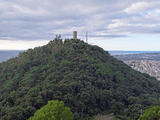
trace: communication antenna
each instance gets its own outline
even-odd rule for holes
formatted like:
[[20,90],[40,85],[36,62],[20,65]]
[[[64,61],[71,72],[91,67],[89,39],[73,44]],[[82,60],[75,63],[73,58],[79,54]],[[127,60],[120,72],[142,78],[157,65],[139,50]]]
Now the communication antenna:
[[88,44],[88,32],[86,32],[86,41]]

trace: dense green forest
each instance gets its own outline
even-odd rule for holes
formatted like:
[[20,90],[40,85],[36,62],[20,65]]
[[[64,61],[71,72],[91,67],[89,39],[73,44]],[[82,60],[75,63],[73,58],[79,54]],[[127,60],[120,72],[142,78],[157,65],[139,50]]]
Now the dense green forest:
[[43,106],[46,105],[49,100],[63,100],[66,106],[70,107],[74,117],[74,120],[83,120],[89,117],[103,112],[114,113],[118,117],[124,120],[130,119],[134,120],[138,118],[145,108],[151,105],[159,105],[160,82],[146,74],[143,74],[132,69],[121,61],[114,58],[101,48],[97,46],[90,45],[80,40],[67,39],[63,41],[63,40],[57,37],[44,46],[33,49],[30,49],[22,53],[20,53],[18,57],[14,58],[0,64],[0,120],[25,120],[33,116],[35,112]]

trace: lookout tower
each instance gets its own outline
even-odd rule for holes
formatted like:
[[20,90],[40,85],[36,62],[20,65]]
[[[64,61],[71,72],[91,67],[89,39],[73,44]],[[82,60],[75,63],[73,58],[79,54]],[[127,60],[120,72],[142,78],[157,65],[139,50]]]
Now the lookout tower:
[[73,39],[75,39],[76,41],[77,37],[77,31],[73,31]]

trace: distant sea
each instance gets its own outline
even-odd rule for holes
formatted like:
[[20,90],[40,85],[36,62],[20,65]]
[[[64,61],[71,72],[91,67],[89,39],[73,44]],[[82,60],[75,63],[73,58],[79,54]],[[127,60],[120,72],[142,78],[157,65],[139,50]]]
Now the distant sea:
[[[4,50],[0,50],[0,63],[14,57],[19,56],[17,55],[21,52],[24,52],[21,50],[22,51],[18,50],[6,50],[8,51]],[[155,53],[160,52],[160,51],[110,51],[108,52],[112,55],[118,55],[129,54],[133,54],[148,53]]]
[[120,55],[131,54],[135,54],[148,53],[160,53],[160,51],[118,51],[114,50],[116,51],[110,51],[108,52],[112,55]]
[[0,62],[2,62],[14,57],[18,56],[19,53],[24,51],[16,50],[0,50]]

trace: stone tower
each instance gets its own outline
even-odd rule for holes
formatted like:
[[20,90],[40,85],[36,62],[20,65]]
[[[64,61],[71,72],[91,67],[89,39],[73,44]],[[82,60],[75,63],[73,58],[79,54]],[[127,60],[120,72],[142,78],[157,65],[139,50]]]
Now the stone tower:
[[73,31],[73,39],[75,39],[76,41],[77,37],[77,31]]

